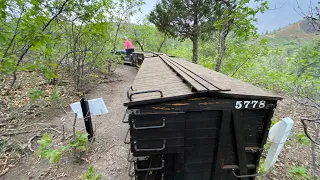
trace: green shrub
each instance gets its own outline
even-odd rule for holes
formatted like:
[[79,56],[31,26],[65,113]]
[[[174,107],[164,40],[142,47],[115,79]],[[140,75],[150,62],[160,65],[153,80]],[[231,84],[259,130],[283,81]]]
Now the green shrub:
[[37,88],[34,88],[30,90],[29,93],[30,98],[34,101],[35,101],[41,98],[42,96],[43,98],[43,94],[41,90]]
[[305,179],[309,180],[309,179],[311,180],[312,178],[308,173],[306,168],[301,166],[290,166],[288,172],[289,172],[289,176],[296,179]]
[[93,166],[90,165],[86,173],[81,176],[80,178],[84,180],[100,180],[102,177],[102,175],[100,175],[96,174],[95,170],[94,170]]

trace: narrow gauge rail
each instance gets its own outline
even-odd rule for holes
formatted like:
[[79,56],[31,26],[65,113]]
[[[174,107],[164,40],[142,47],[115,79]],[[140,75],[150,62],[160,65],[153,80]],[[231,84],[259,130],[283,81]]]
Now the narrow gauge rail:
[[281,97],[263,90],[252,85],[205,68],[187,61],[161,54],[153,54],[147,53],[132,85],[127,91],[128,101],[124,104],[127,108],[123,123],[129,123],[129,127],[125,142],[131,146],[128,158],[130,165],[129,177],[139,180],[212,180],[255,179],[258,165],[264,145],[266,141],[274,110]]

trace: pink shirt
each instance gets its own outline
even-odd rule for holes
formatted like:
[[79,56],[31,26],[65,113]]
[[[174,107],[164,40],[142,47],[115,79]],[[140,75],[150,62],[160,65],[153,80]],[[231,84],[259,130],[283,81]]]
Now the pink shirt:
[[125,40],[124,45],[124,49],[126,49],[133,48],[132,44],[129,40]]

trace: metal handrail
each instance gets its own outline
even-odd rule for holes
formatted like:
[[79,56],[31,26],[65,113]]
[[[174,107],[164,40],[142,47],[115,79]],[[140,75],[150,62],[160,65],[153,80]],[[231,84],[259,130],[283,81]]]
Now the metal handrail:
[[137,146],[137,141],[134,141],[134,145],[135,151],[140,152],[144,151],[142,152],[156,151],[161,151],[165,149],[166,147],[166,141],[164,138],[163,143],[163,144],[161,148],[147,149],[139,149]]
[[159,92],[161,97],[163,97],[163,94],[161,90],[149,90],[147,91],[141,91],[135,92],[129,95],[129,100],[132,101],[132,97],[133,95],[142,94],[148,93]]
[[136,171],[141,171],[139,172],[144,171],[153,171],[162,170],[164,168],[165,164],[165,162],[163,158],[162,161],[160,162],[162,162],[160,167],[150,168],[146,168],[142,169],[138,168],[137,163],[135,163],[135,167],[134,167]]
[[162,125],[158,126],[150,126],[140,127],[136,127],[135,121],[133,120],[132,122],[134,131],[135,130],[142,130],[151,129],[155,129],[164,128],[166,126],[165,119],[166,118],[161,119],[163,120]]

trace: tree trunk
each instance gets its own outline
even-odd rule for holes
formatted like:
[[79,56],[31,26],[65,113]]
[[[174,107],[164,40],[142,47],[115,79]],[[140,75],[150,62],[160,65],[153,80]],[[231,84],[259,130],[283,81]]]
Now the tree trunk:
[[136,41],[139,46],[141,49],[141,51],[144,51],[144,47],[143,46],[140,42],[141,41],[136,40],[138,41]]
[[157,51],[158,52],[160,52],[162,47],[163,47],[163,45],[165,42],[167,38],[165,36],[159,47]]
[[120,20],[117,26],[117,28],[114,41],[113,53],[117,52],[116,51],[117,37],[120,29],[121,21],[122,20]]
[[192,62],[196,64],[197,64],[198,56],[198,39],[196,36],[195,38],[196,34],[193,39],[193,55]]
[[197,15],[194,19],[194,28],[192,40],[193,42],[193,55],[192,62],[196,64],[197,64],[198,56],[198,30],[199,32],[198,25],[198,19]]
[[[215,71],[219,72],[221,70],[221,66],[223,58],[226,48],[226,39],[230,31],[230,26],[232,25],[233,21],[233,19],[229,19],[231,20],[228,20],[224,27],[222,28],[222,32],[220,34],[219,40],[219,44],[218,51],[219,55],[217,60],[216,63]],[[232,12],[232,8],[231,4],[229,0],[217,0],[219,1],[223,1],[229,10],[229,14],[228,18],[229,18]]]
[[216,62],[215,71],[219,72],[221,70],[221,66],[223,58],[226,48],[226,39],[230,31],[230,29],[231,21],[229,21],[222,30],[222,32],[220,34],[219,46],[218,51],[219,55],[217,60]]

